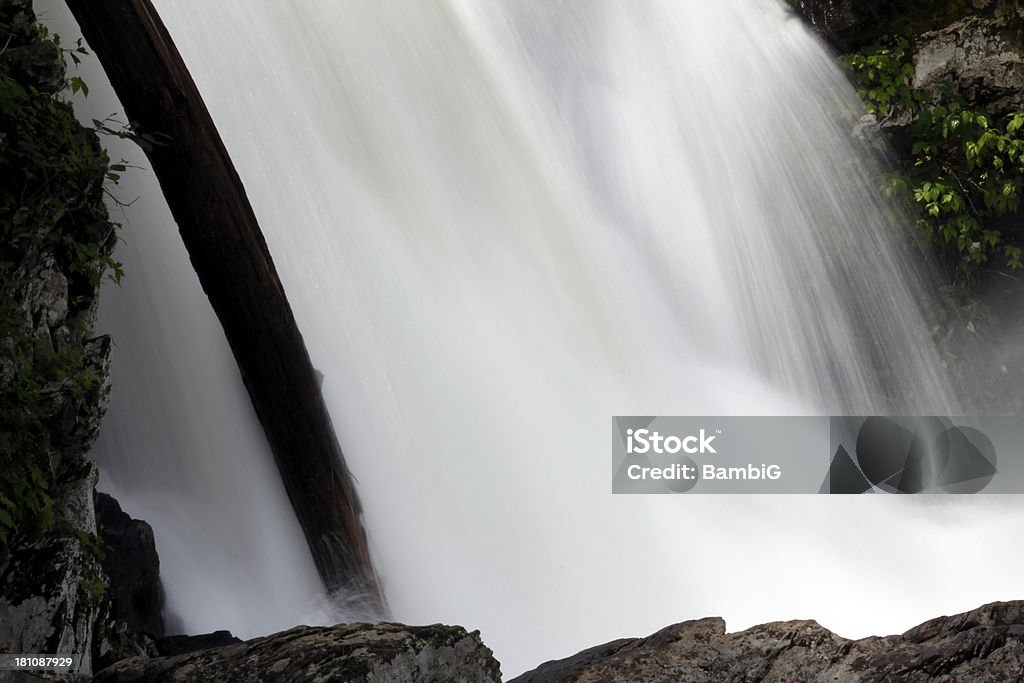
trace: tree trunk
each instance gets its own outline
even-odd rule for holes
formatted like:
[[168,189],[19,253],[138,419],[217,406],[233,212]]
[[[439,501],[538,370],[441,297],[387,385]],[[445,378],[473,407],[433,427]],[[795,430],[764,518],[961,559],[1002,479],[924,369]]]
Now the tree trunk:
[[333,592],[341,589],[364,593],[372,606],[383,613],[385,604],[368,552],[360,505],[320,391],[319,383],[247,195],[198,90],[167,31],[149,0],[66,0],[91,48],[97,54],[131,121],[143,131],[168,135],[170,141],[147,152],[201,283],[223,327],[256,412],[266,434],[288,494],[326,587]]

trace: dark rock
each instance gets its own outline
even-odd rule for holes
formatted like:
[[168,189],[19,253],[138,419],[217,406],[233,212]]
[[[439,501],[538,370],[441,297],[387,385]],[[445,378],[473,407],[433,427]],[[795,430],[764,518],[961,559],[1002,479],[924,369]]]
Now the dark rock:
[[0,21],[11,29],[5,33],[0,51],[0,72],[25,85],[29,85],[46,94],[56,93],[64,86],[65,66],[60,50],[56,44],[49,40],[41,40],[35,15],[30,0],[4,0],[0,5]]
[[11,46],[19,46],[36,41],[38,33],[37,23],[31,0],[7,0],[0,5],[0,19],[10,26],[10,32]]
[[758,626],[739,633],[726,634],[724,620],[713,618],[686,622],[666,628],[647,638],[621,640],[590,649],[563,660],[549,662],[513,680],[519,683],[541,683],[551,681],[604,681],[718,683],[758,681],[845,682],[1004,681],[1019,680],[1024,669],[1024,601],[990,604],[968,613],[934,619],[897,636],[873,637],[852,641],[841,638],[812,621],[777,622]]
[[828,38],[833,38],[838,34],[849,29],[858,23],[859,17],[854,8],[852,0],[792,0],[789,4],[796,13],[803,18],[820,34]]
[[102,609],[102,595],[106,587],[98,560],[81,539],[96,530],[92,496],[97,474],[96,467],[89,462],[85,474],[63,484],[60,497],[54,504],[63,526],[78,533],[49,537],[34,543],[16,547],[7,562],[0,569],[0,648],[15,653],[76,653],[82,655],[81,671],[91,672],[91,648],[95,624]]
[[414,627],[397,624],[348,624],[331,627],[300,627],[240,644],[170,657],[148,658],[139,657],[123,660],[97,674],[93,683],[164,683],[175,682],[206,683],[260,682],[267,683],[319,683],[409,681],[446,683],[460,681],[500,681],[499,665],[476,632],[468,633],[463,628],[439,625]]
[[968,16],[993,17],[999,18],[1015,10],[1018,3],[1014,0],[788,0],[789,6],[835,49],[840,52],[854,51],[888,36],[901,36],[912,39],[926,32],[936,30]]
[[99,433],[102,420],[110,404],[112,386],[111,381],[111,362],[112,340],[107,334],[85,341],[82,345],[83,353],[82,362],[83,366],[90,369],[97,381],[85,390],[77,405],[73,420],[65,424],[59,434],[61,444],[60,455],[66,461],[78,461],[86,458]]
[[65,69],[62,56],[57,45],[49,41],[45,41],[36,44],[10,48],[3,53],[2,62],[9,75],[19,81],[32,84],[38,91],[48,94],[56,93],[62,89]]
[[111,617],[127,625],[128,631],[147,634],[157,639],[164,637],[164,624],[162,616],[164,594],[159,575],[159,562],[151,526],[144,521],[133,519],[123,512],[115,498],[103,493],[96,493],[96,513],[101,541],[110,548],[102,561],[103,568],[110,580]]
[[5,75],[24,85],[29,85],[46,94],[57,92],[62,87],[65,76],[65,63],[56,44],[49,40],[40,40],[39,29],[31,0],[4,0],[0,5],[0,21],[11,30],[4,33],[0,53],[0,73]]
[[211,633],[196,635],[178,635],[165,637],[156,641],[155,648],[158,656],[170,657],[198,651],[239,644],[244,642],[226,630],[219,630]]

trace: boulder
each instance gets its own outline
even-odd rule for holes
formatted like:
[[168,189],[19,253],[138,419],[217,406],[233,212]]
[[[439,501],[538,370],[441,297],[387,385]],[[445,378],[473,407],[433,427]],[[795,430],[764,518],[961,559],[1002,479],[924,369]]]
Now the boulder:
[[935,92],[942,92],[944,83],[951,88],[951,94],[958,95],[977,108],[981,108],[998,117],[1024,109],[1024,51],[1019,30],[1011,27],[1024,18],[1015,14],[1004,14],[993,18],[983,17],[967,17],[939,30],[923,34],[918,40],[914,60],[915,73],[913,85],[918,89]]
[[499,665],[476,631],[467,633],[463,628],[443,625],[419,626],[381,623],[377,624],[346,624],[330,627],[297,627],[277,634],[232,645],[169,657],[124,659],[96,674],[93,683],[169,683],[174,682],[205,683],[261,682],[268,683],[318,683],[416,681],[423,683],[500,681]]

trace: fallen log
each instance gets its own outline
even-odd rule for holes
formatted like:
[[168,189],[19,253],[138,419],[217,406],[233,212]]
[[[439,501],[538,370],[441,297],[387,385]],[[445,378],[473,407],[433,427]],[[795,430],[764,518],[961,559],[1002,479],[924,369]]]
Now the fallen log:
[[66,0],[91,48],[97,54],[130,120],[142,130],[169,136],[169,142],[146,151],[201,283],[224,330],[321,577],[328,590],[363,594],[372,610],[385,612],[383,596],[368,551],[360,504],[323,400],[317,377],[246,192],[200,94],[166,28],[149,0]]

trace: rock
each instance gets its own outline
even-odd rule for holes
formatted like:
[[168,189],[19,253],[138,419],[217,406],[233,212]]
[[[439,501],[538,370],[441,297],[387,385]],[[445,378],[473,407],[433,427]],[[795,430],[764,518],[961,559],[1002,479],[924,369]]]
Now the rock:
[[226,630],[220,630],[212,633],[196,635],[179,635],[160,638],[155,644],[155,648],[158,655],[167,657],[172,656],[242,643],[242,641]]
[[[0,193],[16,199],[3,207],[4,239],[0,249],[0,377],[0,476],[4,498],[4,532],[0,538],[0,651],[32,653],[75,653],[81,656],[81,675],[90,675],[96,633],[103,630],[106,580],[99,563],[93,493],[97,472],[86,458],[109,400],[110,338],[92,336],[104,259],[115,244],[103,199],[104,163],[97,137],[79,125],[69,104],[54,95],[65,84],[64,61],[59,47],[37,24],[30,0],[0,0],[0,73],[19,84],[26,98],[8,100],[0,111],[0,130],[32,135],[31,144],[5,144],[0,160]],[[98,162],[79,166],[92,155]]]
[[374,624],[347,624],[330,627],[297,627],[284,632],[234,645],[169,657],[149,658],[139,657],[123,660],[95,675],[93,683],[165,683],[174,682],[207,683],[259,682],[304,683],[417,681],[422,683],[500,681],[499,665],[476,631],[469,633],[460,627],[438,625],[417,627],[386,623]]
[[81,671],[91,672],[91,653],[94,625],[102,607],[102,595],[106,587],[98,560],[82,539],[96,530],[92,492],[98,475],[95,465],[87,463],[84,475],[73,477],[61,487],[61,496],[54,505],[61,515],[64,527],[73,531],[65,535],[45,538],[35,543],[15,548],[9,559],[0,570],[0,647],[14,653],[76,653],[82,656]]
[[51,254],[46,254],[27,285],[24,304],[30,319],[37,326],[46,329],[58,327],[64,323],[68,313],[68,279],[55,264],[55,260]]
[[0,50],[0,70],[22,84],[33,86],[42,93],[51,94],[59,91],[63,86],[65,74],[65,66],[59,47],[51,40],[41,40],[31,0],[4,0],[0,5],[5,26],[11,29],[4,34],[4,44]]
[[100,539],[109,549],[102,561],[103,568],[110,581],[111,618],[125,623],[128,632],[143,633],[157,639],[164,637],[164,624],[162,614],[164,603],[164,594],[159,575],[159,562],[152,529],[148,523],[133,519],[122,511],[117,501],[106,493],[96,493],[96,517],[100,530]]
[[874,683],[897,680],[910,683],[929,681],[1018,681],[1024,668],[1024,601],[990,604],[964,614],[931,620],[898,636],[873,637],[852,641],[839,637],[812,621],[777,622],[758,626],[739,633],[726,634],[724,620],[713,618],[684,622],[662,630],[647,638],[620,640],[587,650],[567,659],[545,663],[513,680],[518,683],[542,683],[552,681],[606,681],[708,683],[761,681],[768,683],[784,681]]
[[792,10],[799,16],[831,46],[840,53],[855,51],[890,36],[900,36],[913,40],[924,33],[941,29],[967,17],[975,16],[996,20],[1009,27],[1020,11],[1019,0],[785,0]]
[[112,341],[108,334],[84,341],[82,364],[91,370],[97,381],[87,389],[77,405],[73,420],[63,425],[60,453],[63,458],[73,460],[84,459],[98,436],[102,420],[110,403],[112,386],[110,377]]
[[856,25],[860,19],[855,8],[852,0],[792,0],[789,4],[796,13],[803,18],[819,33],[826,37],[832,37],[847,30]]
[[914,87],[937,92],[941,84],[948,83],[955,94],[998,117],[1024,109],[1024,52],[1018,35],[1008,32],[1008,20],[968,17],[940,30],[924,34],[920,38],[914,59],[915,72]]
[[58,45],[48,41],[38,43],[9,49],[3,53],[3,64],[16,80],[33,84],[41,93],[52,94],[62,90],[65,66]]
[[5,17],[11,28],[11,37],[12,45],[18,46],[32,42],[37,38],[37,29],[36,18],[32,6],[32,0],[6,0],[4,4]]

